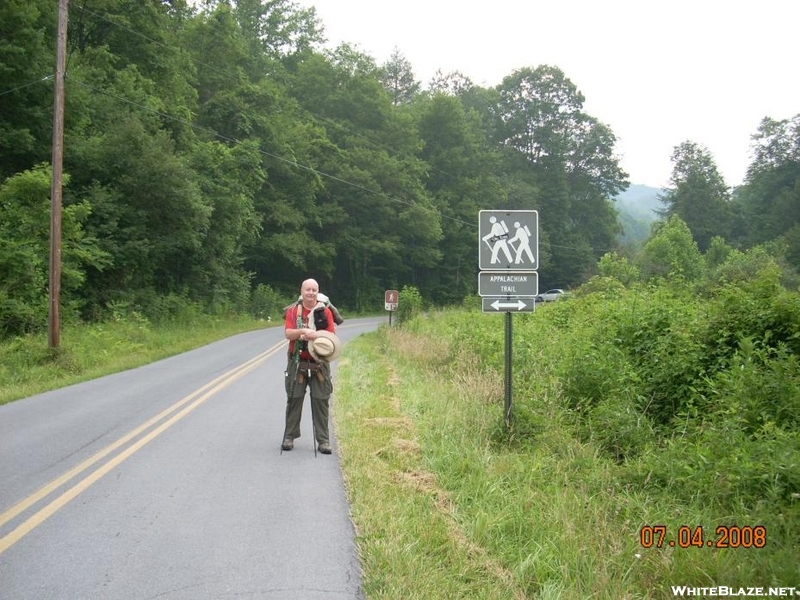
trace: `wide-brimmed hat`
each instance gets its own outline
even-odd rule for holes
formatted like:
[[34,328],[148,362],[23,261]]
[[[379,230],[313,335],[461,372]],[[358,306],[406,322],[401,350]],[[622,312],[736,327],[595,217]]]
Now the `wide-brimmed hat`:
[[332,362],[338,355],[342,346],[342,342],[335,334],[325,330],[317,331],[317,338],[309,342],[308,349],[313,358],[319,362]]

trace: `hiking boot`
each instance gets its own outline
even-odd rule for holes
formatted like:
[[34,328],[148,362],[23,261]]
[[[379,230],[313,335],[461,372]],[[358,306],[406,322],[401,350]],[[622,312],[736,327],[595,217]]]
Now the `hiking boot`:
[[324,442],[319,444],[318,449],[322,454],[330,454],[332,453],[332,449],[330,444],[326,442]]
[[291,438],[285,438],[283,441],[281,448],[284,451],[291,451],[293,448],[293,439]]

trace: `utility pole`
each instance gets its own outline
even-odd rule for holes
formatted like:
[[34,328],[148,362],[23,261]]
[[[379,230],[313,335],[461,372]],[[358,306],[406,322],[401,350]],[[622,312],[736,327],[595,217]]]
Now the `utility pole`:
[[61,231],[63,152],[64,106],[64,84],[66,65],[66,49],[68,0],[59,0],[55,82],[54,115],[53,120],[51,206],[49,312],[48,343],[51,349],[59,347],[60,342],[60,298],[61,276]]

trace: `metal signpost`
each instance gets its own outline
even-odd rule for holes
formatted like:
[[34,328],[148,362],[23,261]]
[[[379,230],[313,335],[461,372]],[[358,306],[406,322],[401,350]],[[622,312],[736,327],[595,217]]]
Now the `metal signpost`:
[[505,398],[504,417],[507,428],[511,424],[512,344],[512,312],[532,312],[535,307],[535,297],[538,293],[538,212],[534,210],[513,211],[491,210],[480,210],[479,215],[479,294],[482,298],[482,312],[505,312]]
[[392,313],[397,310],[398,305],[399,301],[399,294],[397,290],[385,290],[385,310],[389,312],[389,325],[391,328],[391,323]]

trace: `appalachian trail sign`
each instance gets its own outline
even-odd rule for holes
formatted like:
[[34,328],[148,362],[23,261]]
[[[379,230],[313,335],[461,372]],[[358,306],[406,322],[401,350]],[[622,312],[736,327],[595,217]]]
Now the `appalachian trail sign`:
[[482,298],[482,312],[505,312],[505,395],[504,418],[507,427],[511,426],[512,410],[511,392],[512,374],[512,312],[532,312],[535,307],[534,297],[538,294],[538,212],[533,210],[509,211],[497,210],[479,210],[479,294]]

